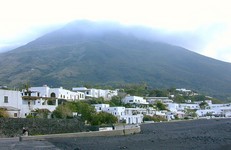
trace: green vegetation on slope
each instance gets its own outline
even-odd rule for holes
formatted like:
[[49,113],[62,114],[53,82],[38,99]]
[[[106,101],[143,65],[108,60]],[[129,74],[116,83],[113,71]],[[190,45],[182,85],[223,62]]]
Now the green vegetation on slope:
[[18,87],[23,83],[30,81],[31,85],[36,86],[40,86],[46,84],[53,86],[53,87],[62,86],[70,88],[82,83],[108,85],[122,85],[128,83],[147,83],[154,88],[159,88],[182,87],[203,92],[212,96],[221,98],[224,100],[231,96],[231,64],[208,58],[192,52],[180,47],[174,46],[168,44],[155,42],[150,39],[149,41],[125,32],[126,29],[119,29],[103,30],[102,26],[89,23],[85,25],[76,23],[69,25],[64,28],[48,34],[36,40],[14,50],[0,55],[1,56],[0,65],[0,84],[14,87]]

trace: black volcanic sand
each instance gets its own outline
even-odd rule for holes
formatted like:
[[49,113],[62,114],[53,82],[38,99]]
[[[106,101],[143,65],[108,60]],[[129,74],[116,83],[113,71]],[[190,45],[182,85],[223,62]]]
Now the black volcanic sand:
[[139,134],[122,136],[108,137],[94,137],[72,138],[65,138],[49,139],[48,141],[55,145],[58,148],[68,150],[116,150],[120,149],[139,150],[161,150],[159,149],[168,150],[175,150],[173,149],[182,150],[188,149],[203,150],[227,150],[231,150],[231,119],[209,119],[207,120],[197,120],[187,121],[173,122],[161,123],[145,124],[141,125],[142,132]]

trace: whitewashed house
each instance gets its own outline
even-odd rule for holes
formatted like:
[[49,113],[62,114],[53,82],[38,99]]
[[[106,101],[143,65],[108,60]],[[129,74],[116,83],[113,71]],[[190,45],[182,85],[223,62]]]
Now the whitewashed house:
[[0,89],[0,108],[5,109],[11,118],[16,118],[20,117],[21,103],[22,103],[21,92],[19,91],[12,90]]
[[223,113],[219,110],[207,109],[203,110],[199,109],[201,110],[197,110],[196,113],[198,117],[204,117],[209,115],[213,116],[220,115]]
[[121,116],[121,120],[125,120],[127,124],[139,124],[143,122],[143,119],[144,115],[148,113],[147,110],[148,109],[142,108],[125,108],[125,112],[123,116]]
[[172,112],[177,112],[179,109],[179,104],[177,103],[166,103],[166,108]]
[[191,90],[188,90],[184,88],[179,88],[181,89],[176,89],[176,91],[187,93],[191,92]]
[[34,100],[28,99],[24,99],[22,100],[21,113],[21,117],[24,118],[26,117],[38,109],[46,109],[50,111],[51,112],[53,112],[56,108],[58,105],[58,101],[59,100],[55,99],[55,104],[53,104],[51,105],[46,102],[48,101],[41,98],[39,99]]
[[108,104],[93,104],[94,108],[95,106],[96,112],[100,112],[104,110],[104,108],[107,108],[111,106]]
[[[57,102],[53,105],[47,105],[47,102],[43,100],[38,97],[38,93],[36,92],[29,93],[24,91],[24,92],[9,90],[1,90],[0,88],[0,96],[2,100],[1,100],[0,104],[0,108],[2,108],[6,110],[12,119],[13,118],[24,118],[28,115],[33,111],[37,109],[47,109],[51,111],[54,111],[58,104]],[[27,95],[26,97],[28,98],[29,94],[31,98],[32,99],[24,99],[23,98],[26,94]]]
[[75,92],[62,88],[63,87],[57,88],[51,88],[46,85],[45,85],[41,87],[33,87],[29,88],[29,91],[33,92],[37,92],[39,94],[36,96],[41,97],[49,97],[61,99],[65,99],[70,101],[70,100],[74,101],[75,100],[81,100],[85,99],[85,94],[82,92]]
[[122,99],[122,102],[125,104],[131,104],[144,105],[148,105],[149,104],[143,97],[135,96],[126,96],[126,97]]
[[[127,125],[128,124],[138,124],[142,123],[143,119],[143,114],[139,114],[141,113],[137,110],[135,110],[135,108],[116,107],[109,107],[109,105],[107,104],[93,104],[93,105],[98,113],[99,112],[101,111],[109,113],[117,117],[118,119],[118,121],[125,121]],[[135,111],[136,113],[134,113]],[[137,113],[138,111],[139,113]]]
[[139,124],[143,122],[143,115],[142,114],[139,114],[135,115],[125,115],[121,116],[121,120],[125,120],[126,124]]
[[41,87],[32,87],[28,89],[28,92],[26,89],[22,91],[22,100],[21,113],[21,117],[25,117],[30,114],[37,109],[46,109],[52,112],[55,110],[58,105],[58,99],[63,99],[68,101],[72,101],[85,99],[85,97],[84,93],[80,92],[75,92],[68,90],[61,88],[63,87],[57,88],[51,88],[46,85],[45,85]]
[[209,108],[212,109],[224,108],[228,108],[231,107],[231,104],[230,103],[224,104],[216,104],[208,103]]
[[101,111],[107,112],[119,118],[117,119],[120,119],[120,115],[121,116],[125,115],[125,107],[121,107],[117,106],[119,107],[109,107],[103,108],[103,110]]
[[212,110],[215,112],[215,116],[216,116],[231,117],[231,105],[230,103],[226,104],[216,104],[208,103],[209,107],[208,105],[207,109]]
[[146,97],[148,103],[149,102],[151,104],[156,104],[157,102],[168,103],[173,103],[173,100],[172,100],[167,97]]
[[193,104],[189,103],[191,104],[184,103],[180,103],[179,106],[178,110],[183,110],[181,111],[189,109],[190,110],[196,110],[200,109],[200,108],[199,104]]
[[105,99],[106,100],[112,100],[110,99],[114,96],[117,96],[118,94],[118,90],[109,90],[95,89],[93,88],[89,89],[85,87],[74,87],[73,86],[72,91],[77,91],[85,93],[86,98],[87,97],[94,98],[99,98],[101,97]]

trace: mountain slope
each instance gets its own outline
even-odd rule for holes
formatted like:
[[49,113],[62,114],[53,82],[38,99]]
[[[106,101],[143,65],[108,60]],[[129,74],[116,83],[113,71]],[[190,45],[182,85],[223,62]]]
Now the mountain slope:
[[72,87],[84,82],[90,83],[107,84],[119,82],[120,83],[134,83],[147,82],[149,86],[162,88],[171,87],[183,87],[202,91],[211,95],[218,96],[222,95],[226,97],[230,96],[231,86],[231,64],[223,62],[203,56],[180,47],[144,39],[135,34],[127,28],[117,25],[113,26],[83,21],[81,22],[75,22],[68,25],[61,29],[43,36],[23,46],[9,52],[1,54],[0,67],[0,84],[4,84],[12,86],[16,86],[29,80],[33,86],[40,86],[44,84],[55,86],[59,86]]

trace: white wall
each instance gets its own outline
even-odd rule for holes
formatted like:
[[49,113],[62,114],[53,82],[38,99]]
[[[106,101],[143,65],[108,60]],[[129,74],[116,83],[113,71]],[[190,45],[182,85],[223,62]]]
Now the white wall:
[[126,120],[126,124],[139,124],[143,122],[143,115],[141,114],[137,114],[139,115],[125,115],[121,116],[121,120]]
[[50,87],[49,87],[45,85],[41,87],[32,87],[28,89],[31,91],[39,92],[39,97],[50,97],[50,92],[49,94]]
[[73,87],[72,90],[75,91],[84,92],[86,97],[90,97],[95,98],[103,97],[106,100],[110,100],[113,96],[117,96],[118,94],[117,90],[110,90],[94,89],[95,88],[88,89],[85,87]]
[[171,111],[172,112],[177,112],[179,108],[179,104],[175,103],[167,103],[166,106],[167,104],[167,109]]
[[39,92],[39,97],[52,97],[50,96],[55,95],[55,98],[58,98],[70,100],[81,100],[85,99],[85,94],[82,92],[75,92],[68,90],[61,88],[63,87],[57,88],[51,88],[45,85],[46,86],[38,87],[31,87],[29,90],[37,92]]
[[144,105],[150,104],[144,99],[142,98],[144,97],[134,96],[126,96],[123,100],[122,98],[123,103],[128,104],[128,103],[132,104],[136,103],[134,104],[146,104]]
[[180,103],[179,105],[179,109],[200,109],[200,108],[199,104],[190,104]]
[[111,114],[115,116],[119,116],[124,115],[125,109],[125,107],[108,107],[101,109],[105,112],[111,113]]
[[7,111],[10,116],[10,117],[15,118],[20,117],[20,111],[22,102],[21,93],[20,91],[8,90],[6,90],[0,89],[0,107],[3,107],[7,109],[9,111]]
[[111,107],[108,105],[110,104],[93,104],[93,105],[95,108],[97,112],[99,112],[103,110],[105,108]]

